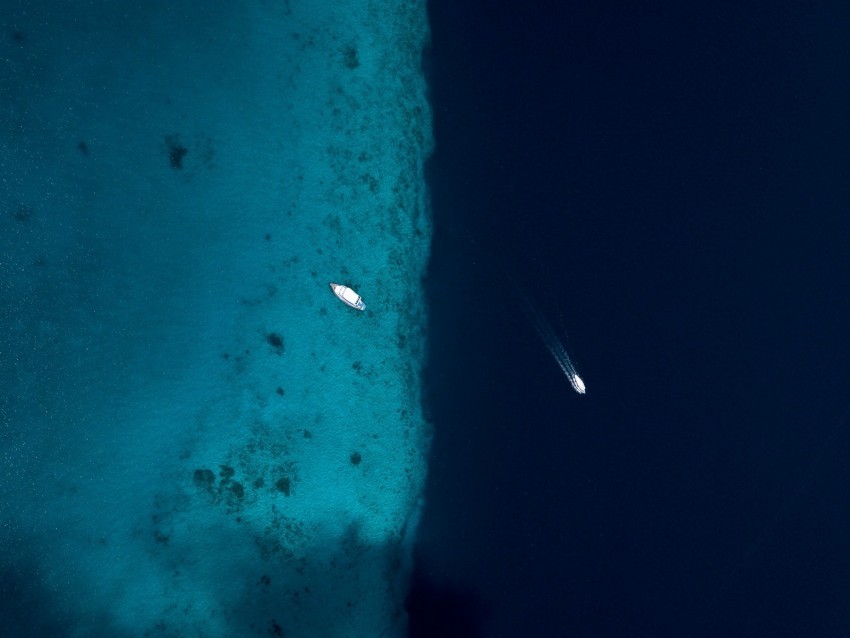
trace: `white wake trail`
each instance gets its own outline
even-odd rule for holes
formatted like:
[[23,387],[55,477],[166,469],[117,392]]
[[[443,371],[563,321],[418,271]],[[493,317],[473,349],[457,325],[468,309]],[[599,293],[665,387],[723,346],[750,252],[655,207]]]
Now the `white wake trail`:
[[545,316],[537,310],[530,300],[526,299],[526,309],[533,322],[538,333],[573,388],[578,394],[585,394],[586,386],[583,380],[577,372],[563,344],[557,336]]

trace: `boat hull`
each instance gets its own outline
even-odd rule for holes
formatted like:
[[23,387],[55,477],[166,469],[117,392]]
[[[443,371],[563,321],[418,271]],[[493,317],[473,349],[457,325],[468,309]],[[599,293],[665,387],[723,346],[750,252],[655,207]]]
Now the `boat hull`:
[[365,310],[365,304],[359,294],[358,294],[352,289],[344,285],[333,283],[329,284],[336,297],[348,306],[360,311]]

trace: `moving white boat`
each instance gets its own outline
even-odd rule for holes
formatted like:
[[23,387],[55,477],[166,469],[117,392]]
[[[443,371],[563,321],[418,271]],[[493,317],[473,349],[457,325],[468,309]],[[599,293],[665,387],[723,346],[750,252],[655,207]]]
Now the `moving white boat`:
[[351,307],[361,311],[365,309],[365,305],[360,296],[360,295],[350,288],[346,286],[334,283],[329,283],[330,286],[334,293],[342,302]]

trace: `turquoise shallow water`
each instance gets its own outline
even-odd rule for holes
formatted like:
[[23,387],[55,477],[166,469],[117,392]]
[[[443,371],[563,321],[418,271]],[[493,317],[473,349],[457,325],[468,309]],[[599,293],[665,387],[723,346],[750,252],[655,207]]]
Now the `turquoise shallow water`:
[[[19,3],[1,17],[0,52],[7,70],[0,77],[0,173],[2,315],[0,321],[3,498],[0,554],[5,589],[0,611],[16,635],[35,635],[61,626],[65,635],[354,636],[402,634],[408,545],[421,497],[429,435],[420,407],[419,374],[424,353],[424,306],[419,282],[428,256],[430,229],[422,166],[431,148],[430,120],[419,63],[428,30],[423,6],[351,1],[320,9],[305,1],[196,7],[194,3]],[[368,310],[360,314],[338,302],[327,285],[346,282],[363,295]]]

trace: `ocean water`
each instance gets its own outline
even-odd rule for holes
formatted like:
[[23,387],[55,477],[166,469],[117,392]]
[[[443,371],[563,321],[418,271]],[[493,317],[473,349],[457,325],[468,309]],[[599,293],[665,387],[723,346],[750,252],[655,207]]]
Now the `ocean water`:
[[[430,430],[421,408],[419,374],[425,355],[425,305],[420,282],[428,259],[431,230],[422,165],[431,150],[430,116],[420,61],[429,30],[422,3],[343,2],[5,2],[0,17],[0,368],[0,478],[0,621],[7,636],[403,636],[411,541],[421,503]],[[359,313],[336,300],[328,282],[346,283],[362,294],[368,309]]]
[[[411,610],[422,636],[672,637],[763,636],[850,636],[850,518],[847,505],[850,385],[850,215],[850,107],[847,6],[836,2],[574,2],[553,0],[488,2],[430,1],[435,152],[428,169],[432,192],[434,237],[428,277],[429,317],[428,401],[435,425]],[[528,298],[566,347],[588,387],[585,396],[576,394],[522,306]]]
[[[274,0],[231,3],[8,0],[0,12],[0,631],[10,636],[549,637],[850,636],[846,457],[850,448],[849,154],[848,11],[836,2],[597,3],[428,0],[416,2]],[[365,312],[347,308],[331,294],[329,282],[347,283],[365,298]],[[576,394],[557,359],[566,351],[588,388]]]

